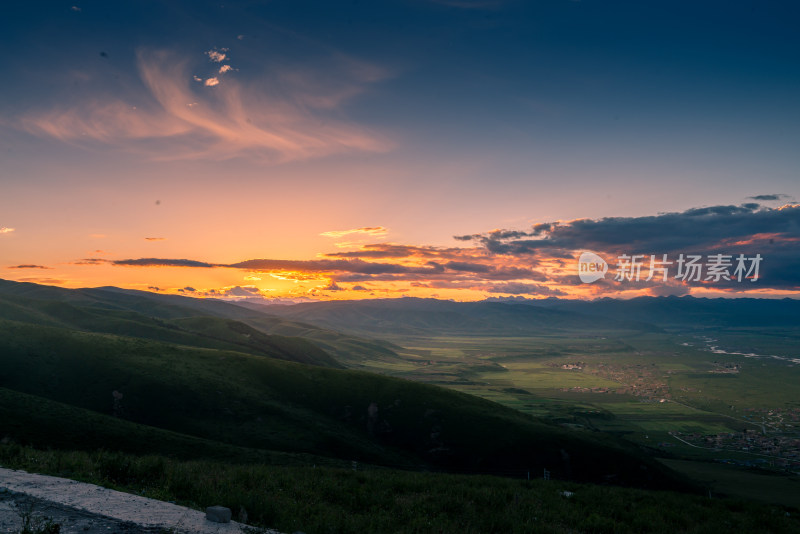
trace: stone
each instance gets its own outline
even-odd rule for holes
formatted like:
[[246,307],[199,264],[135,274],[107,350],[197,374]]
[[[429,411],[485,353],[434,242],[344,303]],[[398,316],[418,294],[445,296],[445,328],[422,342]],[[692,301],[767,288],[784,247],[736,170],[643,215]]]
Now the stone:
[[213,522],[222,523],[228,523],[231,521],[232,513],[230,509],[225,507],[219,506],[212,506],[206,508],[206,519]]

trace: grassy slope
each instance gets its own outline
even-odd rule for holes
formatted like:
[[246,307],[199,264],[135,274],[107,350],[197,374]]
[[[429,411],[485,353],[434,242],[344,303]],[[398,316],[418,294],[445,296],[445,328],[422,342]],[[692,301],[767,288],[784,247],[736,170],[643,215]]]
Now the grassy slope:
[[212,299],[202,299],[115,288],[96,288],[79,290],[104,305],[119,307],[144,313],[157,313],[164,318],[181,318],[201,316],[210,316],[231,319],[244,323],[267,334],[302,338],[312,342],[342,362],[382,359],[396,359],[395,346],[383,340],[368,339],[373,334],[366,332],[367,338],[344,334],[338,331],[313,325],[308,323],[289,320],[268,313],[273,309],[258,305],[249,306],[245,303],[239,305]]
[[[1,323],[0,353],[4,363],[0,376],[0,387],[38,396],[107,415],[114,412],[113,390],[123,394],[116,411],[127,420],[184,434],[253,448],[312,453],[376,463],[428,463],[444,468],[482,471],[550,469],[555,477],[647,485],[670,485],[675,482],[658,464],[638,455],[634,449],[622,450],[601,435],[587,437],[537,421],[518,412],[481,399],[427,385],[360,372],[336,370],[285,362],[241,353],[172,345],[153,341],[71,331],[5,321]],[[374,403],[378,411],[370,418],[369,407]]]
[[[86,453],[36,450],[12,444],[0,444],[0,464],[99,484],[163,500],[171,500],[200,509],[219,503],[232,509],[236,520],[246,511],[248,523],[276,528],[283,532],[332,533],[455,533],[474,534],[492,532],[521,533],[672,533],[757,532],[788,533],[800,530],[797,510],[742,501],[666,492],[538,480],[525,481],[494,477],[402,472],[390,470],[351,470],[203,461],[177,461],[157,456],[136,457],[115,452]],[[568,498],[561,494],[566,490],[574,493]]]
[[[288,337],[300,337],[322,349],[340,361],[397,357],[390,343],[346,335],[339,332],[264,314],[260,311],[213,299],[202,299],[115,288],[67,289],[28,283],[13,282],[0,279],[0,318],[4,318],[54,326],[69,326],[87,330],[138,336],[165,341],[239,350],[243,347],[223,347],[218,339],[198,340],[198,333],[205,334],[203,330],[192,332],[188,339],[177,339],[177,321],[200,317],[227,319],[246,324],[266,334]],[[71,322],[73,316],[79,320],[87,314],[91,316],[78,323]],[[249,341],[238,335],[235,342]],[[226,332],[226,339],[230,340],[231,332]],[[328,366],[331,361],[317,362]],[[163,327],[170,328],[172,332],[163,331]]]
[[345,462],[324,457],[300,453],[286,453],[238,446],[145,425],[37,396],[0,387],[0,439],[23,444],[35,444],[57,450],[71,450],[94,451],[99,448],[110,451],[139,455],[158,453],[167,457],[185,460],[202,458],[214,461],[222,461],[234,464],[269,463],[284,465],[304,465],[314,464],[334,466],[344,466]]
[[[210,316],[231,319],[247,324],[267,334],[295,337],[301,337],[312,342],[334,356],[340,361],[370,359],[377,357],[396,358],[392,344],[381,341],[344,334],[337,331],[287,319],[265,313],[262,306],[249,307],[212,299],[202,299],[173,295],[165,295],[141,291],[105,287],[97,288],[65,291],[79,291],[81,295],[108,306],[150,314],[166,319],[202,316]],[[0,282],[0,292],[4,288]]]
[[330,367],[343,367],[334,358],[310,341],[296,337],[268,335],[241,322],[223,318],[200,316],[164,319],[125,309],[109,309],[97,304],[83,301],[67,302],[56,300],[33,299],[14,295],[0,295],[0,317],[37,325],[62,327],[84,331],[115,334],[206,348],[234,350],[285,360]]
[[751,500],[757,500],[796,508],[800,507],[800,476],[786,476],[782,474],[766,472],[762,470],[727,465],[719,463],[703,462],[689,460],[661,459],[663,463],[676,470],[701,481],[705,485],[717,492]]

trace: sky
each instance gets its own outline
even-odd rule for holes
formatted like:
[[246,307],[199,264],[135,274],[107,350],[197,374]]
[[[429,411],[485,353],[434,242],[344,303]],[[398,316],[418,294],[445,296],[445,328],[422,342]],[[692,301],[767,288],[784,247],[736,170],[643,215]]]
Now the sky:
[[[68,287],[113,286],[205,297],[284,301],[415,296],[467,300],[491,298],[587,298],[656,295],[799,297],[800,281],[800,8],[795,2],[671,2],[458,0],[170,2],[96,1],[33,1],[4,6],[0,29],[4,60],[0,109],[0,278]],[[589,283],[580,278],[579,256],[588,250],[607,263],[605,276]]]

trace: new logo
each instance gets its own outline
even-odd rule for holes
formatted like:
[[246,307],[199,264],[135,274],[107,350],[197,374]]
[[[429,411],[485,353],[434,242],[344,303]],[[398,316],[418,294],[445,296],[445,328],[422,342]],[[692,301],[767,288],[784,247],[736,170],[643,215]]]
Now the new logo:
[[605,260],[595,253],[586,251],[580,255],[578,263],[578,272],[580,279],[583,283],[591,283],[604,277],[608,270],[608,265]]

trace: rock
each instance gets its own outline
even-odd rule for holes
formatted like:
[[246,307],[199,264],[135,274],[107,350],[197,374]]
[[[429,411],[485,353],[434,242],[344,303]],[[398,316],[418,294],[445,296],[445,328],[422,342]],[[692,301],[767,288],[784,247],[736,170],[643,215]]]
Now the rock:
[[222,523],[228,523],[231,521],[232,513],[230,509],[225,507],[219,506],[212,506],[206,508],[206,519],[213,522]]

